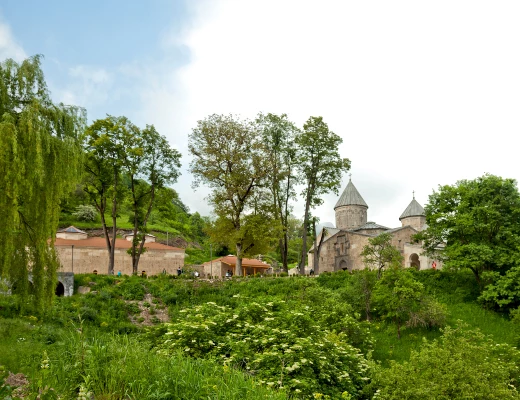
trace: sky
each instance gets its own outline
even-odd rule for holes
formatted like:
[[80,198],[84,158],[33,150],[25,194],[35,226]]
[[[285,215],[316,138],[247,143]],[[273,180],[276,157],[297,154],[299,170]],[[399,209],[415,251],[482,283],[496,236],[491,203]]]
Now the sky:
[[[232,114],[251,119],[260,112],[285,113],[300,128],[310,116],[322,116],[331,130],[343,138],[339,153],[352,161],[352,180],[369,206],[367,219],[392,228],[400,225],[399,217],[414,196],[423,206],[434,189],[488,173],[519,180],[520,86],[520,1],[401,1],[214,0],[202,1],[149,0],[145,2],[114,0],[79,2],[60,0],[0,0],[0,60],[44,54],[43,68],[54,101],[86,107],[90,121],[109,115],[124,115],[137,125],[153,124],[183,155],[182,176],[174,186],[189,209],[209,216],[211,209],[204,199],[208,192],[204,187],[193,191],[189,171],[188,136],[198,121],[213,113]],[[330,193],[314,212],[323,222],[334,222],[334,207],[339,195]],[[303,201],[294,204],[294,215],[303,217]],[[345,173],[340,193],[349,181]]]

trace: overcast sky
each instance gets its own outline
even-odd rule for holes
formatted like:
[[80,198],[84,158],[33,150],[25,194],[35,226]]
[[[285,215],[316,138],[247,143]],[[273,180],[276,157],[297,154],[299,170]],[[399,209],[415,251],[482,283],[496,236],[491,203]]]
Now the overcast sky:
[[[197,121],[213,113],[234,113],[250,119],[260,112],[286,113],[300,128],[309,116],[323,116],[330,129],[342,137],[341,155],[352,160],[352,180],[369,206],[368,219],[390,227],[400,226],[398,218],[412,199],[412,190],[423,206],[438,184],[452,184],[461,179],[472,179],[487,173],[519,179],[520,85],[520,1],[327,1],[241,0],[181,1],[151,0],[146,2],[115,0],[66,1],[2,0],[0,7],[0,60],[10,57],[20,60],[35,53],[45,55],[43,66],[54,100],[86,107],[90,121],[110,114],[128,116],[136,125],[154,124],[183,154],[183,176],[174,187],[191,210],[207,216],[211,211],[204,200],[205,190],[192,191],[186,138]],[[330,194],[315,213],[324,222],[334,222],[335,194]],[[295,216],[303,216],[302,201],[295,205]],[[349,180],[345,174],[342,190]]]

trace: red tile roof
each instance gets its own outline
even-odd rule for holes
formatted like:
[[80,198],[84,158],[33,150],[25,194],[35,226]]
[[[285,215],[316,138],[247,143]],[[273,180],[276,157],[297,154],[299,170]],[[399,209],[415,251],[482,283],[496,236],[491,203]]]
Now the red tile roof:
[[[55,239],[55,246],[66,246],[85,247],[106,248],[106,242],[105,238],[99,237],[91,237],[86,239],[80,240],[63,239],[59,238]],[[154,242],[146,242],[144,246],[145,248],[154,250],[180,251],[184,252],[184,249],[165,245],[160,243]],[[116,248],[121,249],[127,249],[131,248],[132,242],[121,238],[117,238],[115,245]]]
[[[256,259],[252,259],[244,258],[242,260],[242,266],[251,267],[258,267],[269,268],[272,267],[268,264],[263,262]],[[212,262],[216,262],[220,261],[229,265],[236,265],[236,258],[238,257],[229,255],[213,260],[212,261]],[[207,264],[211,262],[209,261],[205,263],[203,264]]]

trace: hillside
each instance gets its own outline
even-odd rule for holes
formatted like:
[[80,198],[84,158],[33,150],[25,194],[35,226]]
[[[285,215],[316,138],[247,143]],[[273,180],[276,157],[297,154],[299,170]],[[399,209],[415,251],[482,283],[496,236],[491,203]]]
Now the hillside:
[[[352,274],[347,273],[323,274],[319,277],[245,278],[213,282],[164,276],[149,278],[82,275],[76,277],[76,286],[90,287],[90,293],[57,299],[53,308],[43,317],[15,318],[16,302],[8,297],[0,297],[1,334],[5,338],[0,345],[0,359],[6,370],[24,373],[34,390],[43,376],[46,384],[63,394],[77,392],[81,387],[99,396],[111,394],[111,398],[136,397],[145,399],[168,398],[265,398],[339,398],[371,398],[379,390],[400,390],[384,379],[409,365],[433,345],[440,358],[452,340],[458,344],[450,352],[471,351],[473,341],[494,365],[502,365],[493,349],[507,350],[507,359],[520,360],[511,345],[516,345],[518,338],[516,326],[501,314],[483,308],[477,301],[478,289],[469,274],[438,271],[413,272],[414,279],[423,283],[428,293],[447,306],[446,330],[416,327],[403,329],[401,339],[397,339],[395,323],[383,321],[374,309],[374,319],[368,323],[356,305]],[[501,389],[505,375],[515,388],[519,381],[508,373],[488,379],[488,386]],[[468,360],[463,369],[469,375],[480,377],[479,365],[486,366],[485,361]],[[104,369],[105,359],[118,366],[124,357],[127,361],[124,369]],[[40,369],[42,357],[49,358],[50,375]],[[458,381],[467,379],[466,373],[455,371]],[[348,371],[350,377],[338,379],[342,371]],[[191,397],[170,394],[186,391]],[[507,396],[482,398],[516,398],[506,391]],[[166,316],[173,324],[162,324]],[[425,384],[421,381],[412,385],[418,388]],[[401,398],[389,394],[380,398]],[[434,385],[436,377],[430,375],[429,379]],[[486,339],[477,339],[482,334],[489,335]]]

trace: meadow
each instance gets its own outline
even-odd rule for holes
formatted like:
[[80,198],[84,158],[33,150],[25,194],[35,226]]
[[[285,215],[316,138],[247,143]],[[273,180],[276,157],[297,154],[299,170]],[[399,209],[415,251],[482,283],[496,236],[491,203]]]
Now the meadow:
[[[251,399],[320,398],[369,399],[426,398],[423,390],[437,381],[456,381],[452,389],[439,385],[439,394],[428,398],[519,398],[516,390],[518,383],[517,327],[507,316],[484,308],[478,301],[479,291],[471,275],[464,272],[418,271],[411,273],[416,281],[421,282],[430,296],[446,306],[447,312],[444,328],[430,327],[403,327],[401,337],[397,338],[395,324],[381,317],[376,308],[369,322],[353,291],[354,274],[342,272],[311,277],[270,277],[238,278],[213,282],[167,276],[145,278],[92,275],[76,275],[75,286],[90,286],[91,293],[53,299],[55,304],[42,315],[32,315],[29,308],[20,316],[20,300],[15,296],[0,296],[0,387],[0,398],[18,398],[107,399]],[[401,381],[395,377],[404,376],[412,379],[408,369],[440,370],[458,351],[462,362],[459,373],[455,365],[438,377],[430,371],[424,382]],[[17,388],[9,383],[17,380],[7,373],[22,374],[27,383]],[[464,361],[464,357],[481,352],[484,358]],[[166,315],[170,322],[163,324],[160,314]],[[493,390],[480,387],[478,379]],[[481,397],[473,395],[475,391],[482,393]]]

